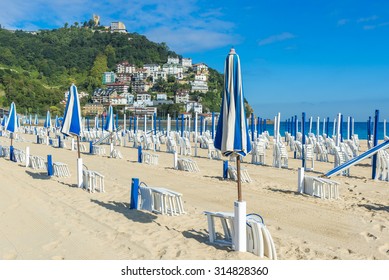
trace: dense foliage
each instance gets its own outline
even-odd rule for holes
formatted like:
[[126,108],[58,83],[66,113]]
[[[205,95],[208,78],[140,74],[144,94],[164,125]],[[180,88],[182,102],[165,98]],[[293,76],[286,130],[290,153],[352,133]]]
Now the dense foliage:
[[[79,89],[90,92],[96,87],[101,85],[101,75],[104,71],[113,70],[118,62],[125,60],[140,67],[145,63],[166,63],[168,55],[176,55],[163,43],[159,44],[150,41],[144,36],[134,33],[126,33],[95,32],[91,29],[72,26],[68,28],[41,31],[36,34],[21,31],[11,32],[0,28],[0,69],[4,69],[0,73],[0,106],[8,107],[11,102],[16,101],[19,109],[45,112],[50,105],[60,106],[59,101],[63,98],[57,98],[58,91],[64,92],[71,83],[75,82]],[[15,95],[21,98],[13,99]]]
[[[34,34],[21,31],[11,32],[0,28],[0,107],[8,107],[13,100],[17,104],[18,112],[43,114],[48,110],[59,112],[63,111],[63,104],[59,103],[63,100],[64,93],[73,81],[80,91],[84,90],[89,93],[102,84],[101,74],[106,71],[114,71],[117,63],[125,60],[140,67],[147,63],[164,64],[169,56],[178,56],[163,43],[155,43],[150,41],[144,36],[134,33],[120,33],[102,32],[88,28],[92,24],[84,23],[83,28],[77,25],[68,27],[68,23],[62,28],[51,30],[43,30]],[[223,86],[223,75],[214,70],[209,68],[210,73],[208,83],[209,89],[208,93],[191,92],[191,99],[202,103],[205,112],[219,112],[221,103],[221,94]],[[165,92],[171,100],[175,91],[179,89],[189,90],[191,85],[178,82],[172,75],[167,81],[159,80],[151,91],[156,92]],[[183,106],[171,105],[166,108],[161,108],[166,113],[177,113],[182,112]],[[187,76],[189,81],[194,79],[194,72]]]

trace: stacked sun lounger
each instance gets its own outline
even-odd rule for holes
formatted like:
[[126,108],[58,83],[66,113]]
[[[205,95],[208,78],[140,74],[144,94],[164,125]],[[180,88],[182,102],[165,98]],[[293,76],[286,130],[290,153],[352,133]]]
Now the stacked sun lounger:
[[[240,169],[241,177],[240,175],[241,182],[246,183],[252,182],[252,180],[248,173],[247,169],[243,168]],[[237,175],[237,171],[236,167],[229,165],[228,168],[228,174],[229,178],[236,181],[238,180]]]
[[139,209],[161,214],[166,215],[180,215],[185,213],[182,198],[182,194],[165,188],[158,187],[154,187],[140,186],[139,188],[140,204]]
[[193,160],[189,158],[178,158],[177,163],[177,168],[180,170],[191,172],[198,172],[200,171],[198,166],[196,162]]
[[60,162],[54,162],[53,164],[54,176],[61,177],[70,177],[70,172],[67,164]]
[[329,179],[325,178],[309,176],[304,176],[304,193],[310,195],[322,198],[323,199],[338,199],[339,197],[339,183]]
[[147,152],[142,151],[142,163],[143,163],[151,165],[158,165],[158,158],[159,158],[157,154],[154,154]]
[[[247,250],[247,251],[259,256],[260,258],[266,257],[270,259],[276,260],[277,256],[275,246],[273,240],[269,231],[265,225],[262,218],[256,214],[248,214],[246,217]],[[234,214],[230,212],[218,212],[204,211],[203,213],[207,216],[209,239],[209,243],[224,246],[233,247],[233,241],[235,232],[234,227]],[[220,221],[221,227],[220,229],[219,223],[215,221]],[[222,233],[217,231],[222,228]]]
[[105,192],[104,185],[104,176],[100,173],[96,171],[89,170],[83,169],[83,187],[90,192],[93,193],[97,190],[100,192]]

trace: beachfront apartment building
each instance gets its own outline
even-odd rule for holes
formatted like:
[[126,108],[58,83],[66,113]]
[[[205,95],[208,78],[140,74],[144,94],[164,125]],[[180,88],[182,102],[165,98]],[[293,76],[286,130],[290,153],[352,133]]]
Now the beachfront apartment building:
[[150,83],[143,81],[132,81],[131,84],[132,93],[140,93],[148,91],[152,86],[152,83]]
[[113,83],[107,84],[107,89],[111,88],[116,90],[119,93],[128,93],[129,87],[130,86],[126,83],[120,82],[115,82],[117,83]]
[[157,93],[156,98],[156,100],[160,101],[165,100],[167,100],[167,94],[165,93]]
[[121,32],[126,33],[127,31],[125,26],[124,23],[123,23],[119,21],[115,22],[111,22],[110,26],[111,30],[111,31],[116,32]]
[[198,75],[203,74],[208,75],[208,66],[205,64],[203,63],[193,64],[193,69]]
[[145,69],[147,74],[147,76],[153,76],[154,71],[155,72],[157,72],[161,71],[161,67],[157,64],[153,63],[154,64],[145,64],[143,65],[143,69]]
[[192,67],[192,59],[190,58],[182,58],[181,63],[182,66],[185,70],[191,67]]
[[185,104],[185,108],[186,112],[192,112],[196,113],[196,112],[200,114],[203,112],[202,104],[198,102],[194,101],[189,101]]
[[174,57],[168,56],[167,63],[168,64],[179,64],[180,60],[179,62],[179,57]]
[[118,94],[117,93],[116,89],[112,88],[103,89],[101,88],[96,88],[92,94],[92,103],[95,104],[111,105],[111,100],[113,97],[117,97]]
[[157,81],[159,79],[165,80],[165,81],[167,80],[167,76],[168,76],[167,72],[161,71],[156,71],[152,73],[152,79],[153,83]]
[[130,83],[132,79],[132,74],[126,73],[120,73],[116,74],[116,80],[114,81],[118,82],[125,83]]
[[196,79],[193,81],[191,81],[191,88],[192,92],[196,91],[204,93],[208,92],[208,85],[206,81],[202,80],[196,80]]
[[185,90],[181,90],[183,89],[179,90],[175,93],[175,103],[182,103],[186,104],[189,100],[189,91]]
[[113,83],[116,81],[116,75],[115,73],[111,71],[112,72],[104,72],[102,78],[102,84],[106,84]]
[[178,64],[171,64],[167,63],[162,66],[162,71],[166,73],[168,75],[172,75],[176,77],[176,79],[180,79],[179,80],[183,79],[183,73],[184,71],[182,66]]
[[136,68],[135,65],[128,63],[128,61],[124,61],[122,62],[117,64],[116,67],[116,73],[122,73],[131,74],[136,72]]

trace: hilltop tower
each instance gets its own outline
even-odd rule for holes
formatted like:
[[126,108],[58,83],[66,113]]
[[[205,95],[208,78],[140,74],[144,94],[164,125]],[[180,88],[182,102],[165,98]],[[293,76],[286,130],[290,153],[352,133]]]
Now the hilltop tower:
[[93,14],[93,16],[94,26],[98,26],[100,21],[100,16],[98,15]]

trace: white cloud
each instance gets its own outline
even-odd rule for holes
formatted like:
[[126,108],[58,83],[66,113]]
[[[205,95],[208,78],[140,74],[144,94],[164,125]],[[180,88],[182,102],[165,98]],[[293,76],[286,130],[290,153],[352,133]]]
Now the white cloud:
[[179,53],[192,52],[201,52],[201,51],[213,49],[225,46],[230,46],[238,43],[240,39],[236,36],[232,36],[231,34],[212,31],[213,30],[199,29],[193,29],[185,27],[175,29],[164,26],[147,31],[145,35],[152,40],[158,42],[167,42],[169,47],[173,50]]
[[168,46],[178,52],[186,50],[195,51],[202,51],[223,46],[229,46],[237,43],[240,37],[234,34],[235,23],[224,15],[223,8],[212,8],[212,2],[205,2],[197,0],[174,1],[158,0],[134,0],[130,1],[112,0],[95,1],[91,0],[13,0],[2,6],[0,13],[0,23],[7,28],[27,30],[45,28],[58,28],[63,26],[65,22],[71,24],[86,21],[91,18],[93,13],[100,15],[102,25],[108,25],[112,21],[120,21],[124,22],[128,31],[148,35],[153,40],[166,42]]
[[348,23],[349,23],[350,20],[348,19],[340,19],[340,21],[339,19],[337,23],[339,27],[340,26],[347,24]]
[[379,17],[375,15],[372,16],[363,18],[360,18],[356,21],[359,23],[361,23],[373,21],[377,20]]
[[274,35],[273,35],[264,39],[263,39],[258,42],[259,46],[262,46],[270,44],[287,40],[295,38],[295,34],[294,36],[293,34],[288,32],[285,32],[280,34]]

